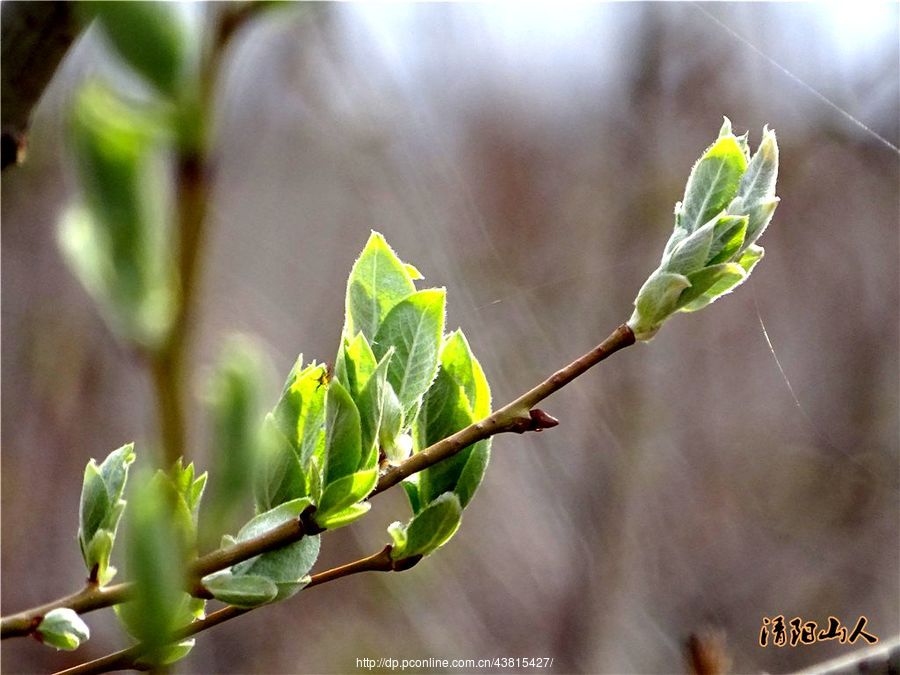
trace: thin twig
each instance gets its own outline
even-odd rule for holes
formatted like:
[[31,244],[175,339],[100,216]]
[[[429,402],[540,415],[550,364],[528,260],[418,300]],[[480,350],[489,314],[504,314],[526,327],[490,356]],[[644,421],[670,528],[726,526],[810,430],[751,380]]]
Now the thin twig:
[[48,603],[2,618],[2,638],[23,637],[33,633],[43,616],[54,609],[63,608],[70,608],[80,614],[123,602],[128,599],[128,595],[133,585],[128,583],[123,583],[112,586],[102,587],[94,585],[88,585],[80,591]]
[[[80,591],[52,602],[5,617],[0,622],[0,631],[3,639],[26,636],[34,632],[42,617],[49,611],[59,608],[69,608],[80,614],[121,603],[129,599],[134,587],[132,581],[105,587],[89,585]],[[188,587],[192,588],[206,575],[226,568],[260,554],[283,547],[300,539],[305,532],[301,519],[292,519],[250,540],[214,551],[193,561],[188,569]]]
[[[500,433],[536,431],[555,426],[556,421],[544,412],[532,407],[615,352],[634,343],[634,335],[624,323],[595,348],[552,375],[540,384],[487,417],[419,452],[382,476],[369,498],[381,493],[408,477],[450,457],[474,443]],[[277,549],[300,540],[307,533],[319,533],[311,519],[311,511],[305,511],[300,518],[288,521],[256,537],[212,552],[195,560],[188,569],[188,583],[191,588],[204,576],[231,566],[260,554]],[[68,607],[80,613],[119,603],[124,599],[112,594],[90,597],[90,602],[62,604],[58,601],[2,619],[2,638],[26,635],[35,629],[34,621],[52,608]],[[118,593],[126,593],[129,585],[120,583]],[[76,598],[78,594],[62,600]]]
[[[157,403],[161,440],[165,465],[170,466],[186,454],[187,440],[184,384],[186,377],[194,303],[197,291],[203,239],[211,181],[211,169],[207,158],[206,127],[208,120],[202,119],[197,125],[200,138],[182,142],[177,159],[177,186],[178,277],[180,295],[172,327],[165,343],[148,356]],[[209,108],[208,101],[203,101],[196,109],[203,112]],[[213,81],[216,73],[205,73],[204,78]],[[211,85],[200,87],[211,97]]]
[[621,349],[634,344],[635,340],[634,334],[626,324],[621,324],[607,338],[593,349],[555,373],[538,385],[481,421],[471,425],[416,454],[381,476],[371,496],[377,495],[406,478],[455,454],[474,443],[500,433],[538,431],[556,424],[555,420],[542,411],[533,410],[534,406],[581,375],[589,369]]
[[[327,570],[312,576],[310,581],[302,590],[355,574],[368,571],[401,571],[412,566],[401,561],[394,561],[391,557],[391,546],[389,545],[377,553],[341,566]],[[129,648],[118,651],[60,672],[55,675],[90,675],[135,667],[146,650],[144,645],[138,644]],[[228,606],[210,614],[203,619],[196,621],[173,633],[167,644],[179,642],[231,619],[235,618],[255,609]]]

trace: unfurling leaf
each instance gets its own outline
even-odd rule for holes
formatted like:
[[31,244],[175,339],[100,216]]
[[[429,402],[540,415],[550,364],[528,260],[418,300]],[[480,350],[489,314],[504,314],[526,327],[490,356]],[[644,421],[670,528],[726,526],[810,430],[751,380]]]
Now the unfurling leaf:
[[285,383],[281,397],[273,412],[274,422],[294,450],[303,467],[312,455],[324,451],[325,402],[327,367],[314,361],[305,367],[302,366],[303,357],[301,353]]
[[368,502],[362,502],[360,503],[355,503],[341,510],[334,512],[322,518],[317,522],[321,527],[325,529],[331,530],[340,528],[350,524],[365,515],[370,509],[372,505]]
[[[462,331],[457,331],[446,337],[441,352],[439,374],[426,395],[415,425],[417,448],[424,449],[490,414],[490,393],[486,379],[480,365],[474,356]],[[471,446],[443,461],[420,472],[414,502],[421,505],[427,504],[445,492],[451,491],[456,493],[463,508],[468,504],[481,481],[489,459],[490,438]]]
[[416,290],[408,267],[403,264],[380,234],[373,231],[362,253],[352,268],[348,282],[346,302],[346,322],[344,335],[351,337],[361,332],[371,343],[388,312],[397,304]]
[[[226,602],[232,602],[228,598],[236,599],[238,594],[243,594],[242,606],[251,606],[265,602],[283,600],[300,590],[309,580],[308,574],[318,555],[320,543],[318,535],[313,536],[307,535],[298,541],[276,550],[256,556],[222,571],[203,578],[202,582],[215,597]],[[313,503],[307,497],[287,502],[250,520],[237,535],[236,542],[246,541],[290,520],[295,519]],[[276,593],[270,598],[262,599],[268,586],[258,581],[236,581],[231,578],[247,577],[261,578],[273,584]]]
[[88,627],[76,612],[68,608],[57,608],[46,613],[35,631],[35,635],[43,643],[61,650],[71,651],[77,649],[81,643],[87,641],[91,635]]
[[462,510],[458,497],[453,493],[444,493],[412,517],[407,526],[395,521],[388,529],[393,541],[391,556],[394,560],[401,560],[417,556],[427,556],[451,538],[460,525]]
[[107,583],[116,572],[109,564],[110,557],[120,519],[126,504],[122,497],[127,480],[129,467],[135,458],[132,442],[114,451],[99,465],[92,459],[86,466],[80,503],[78,539],[84,561],[88,570],[100,585]]
[[628,322],[637,340],[651,340],[665,320],[677,311],[697,311],[728,293],[747,279],[755,264],[761,259],[764,250],[754,244],[767,226],[778,203],[775,193],[778,165],[778,149],[774,133],[766,127],[757,153],[750,160],[746,136],[734,137],[730,122],[726,117],[717,141],[709,148],[693,167],[686,189],[684,202],[676,205],[674,230],[665,247],[660,265],[642,286],[635,301],[635,310]]
[[304,367],[300,354],[286,381],[281,396],[273,411],[265,419],[262,450],[257,461],[255,485],[256,512],[267,511],[287,501],[310,496],[319,497],[321,478],[319,471],[325,454],[325,405],[328,371],[326,366],[313,362]]
[[704,153],[693,167],[687,183],[678,225],[689,232],[693,232],[727,207],[736,194],[747,164],[741,145],[731,131],[730,124],[725,124],[720,132],[720,137]]

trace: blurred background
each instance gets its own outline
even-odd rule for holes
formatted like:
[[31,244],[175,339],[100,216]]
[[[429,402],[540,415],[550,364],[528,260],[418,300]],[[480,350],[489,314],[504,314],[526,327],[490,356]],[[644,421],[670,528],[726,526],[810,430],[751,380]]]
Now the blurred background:
[[[434,284],[448,287],[448,328],[464,328],[501,405],[592,346],[630,315],[632,298],[660,255],[690,168],[727,115],[755,146],[766,122],[777,131],[781,151],[780,206],[763,241],[767,255],[746,287],[700,313],[671,319],[653,343],[625,350],[544,403],[562,424],[548,433],[497,437],[487,477],[454,539],[441,552],[404,574],[365,574],[322,587],[205,632],[177,673],[348,673],[361,657],[427,658],[554,657],[553,673],[683,673],[684,640],[694,631],[720,633],[735,672],[788,672],[854,649],[834,642],[780,649],[757,646],[762,617],[868,619],[867,630],[885,640],[900,631],[900,553],[898,450],[898,267],[900,63],[897,4],[544,4],[317,5],[312,11],[280,11],[252,22],[233,43],[218,94],[216,145],[221,155],[212,203],[193,356],[191,427],[195,462],[208,469],[208,429],[198,397],[227,334],[254,334],[273,363],[270,402],[297,355],[331,361],[341,331],[346,274],[372,228],[378,230]],[[134,438],[140,451],[156,444],[152,391],[141,365],[112,337],[56,248],[56,222],[74,187],[64,143],[65,122],[75,86],[111,58],[91,31],[72,48],[33,116],[28,162],[2,174],[2,611],[11,613],[76,590],[85,578],[75,536],[83,464]],[[88,616],[93,638],[75,654],[56,653],[27,639],[2,643],[3,672],[47,672],[127,645],[110,609]],[[362,522],[324,537],[319,570],[374,552],[387,541],[386,524],[409,515],[403,495],[391,490]]]

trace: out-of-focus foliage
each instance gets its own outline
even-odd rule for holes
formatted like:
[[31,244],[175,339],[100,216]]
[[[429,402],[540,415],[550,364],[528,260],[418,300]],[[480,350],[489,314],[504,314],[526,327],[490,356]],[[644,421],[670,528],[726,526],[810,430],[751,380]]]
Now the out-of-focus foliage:
[[158,471],[152,477],[138,474],[126,518],[128,522],[127,571],[135,586],[134,599],[114,608],[130,634],[145,646],[142,662],[154,666],[171,663],[185,657],[194,645],[193,638],[170,645],[169,637],[172,632],[204,616],[205,601],[191,596],[184,591],[186,565],[196,545],[197,514],[206,480],[205,473],[195,479],[193,463],[183,468],[180,462],[168,472]]
[[127,101],[105,84],[93,82],[83,86],[76,96],[71,127],[71,143],[78,171],[80,196],[64,213],[60,231],[60,242],[67,259],[113,329],[126,340],[152,348],[159,346],[168,336],[176,306],[178,290],[173,276],[170,215],[171,191],[163,155],[168,144],[166,129],[161,119],[146,107]]
[[202,531],[215,541],[240,512],[252,491],[254,468],[257,456],[263,451],[262,431],[259,422],[262,415],[264,386],[267,379],[269,366],[261,349],[253,340],[245,336],[235,336],[227,342],[208,384],[207,397],[212,429],[211,450],[211,465],[216,467],[214,478],[209,487]]

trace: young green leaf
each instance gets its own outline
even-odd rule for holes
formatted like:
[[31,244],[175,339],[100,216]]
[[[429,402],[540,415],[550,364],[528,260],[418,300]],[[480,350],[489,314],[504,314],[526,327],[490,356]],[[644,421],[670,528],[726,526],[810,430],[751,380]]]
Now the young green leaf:
[[[418,447],[423,448],[438,442],[490,413],[490,393],[486,379],[462,332],[457,330],[446,338],[441,353],[441,366],[438,376],[426,395],[415,425]],[[477,443],[449,458],[420,472],[415,500],[419,504],[428,504],[444,492],[453,491],[459,497],[462,508],[467,505],[481,481],[489,458],[490,443],[490,439]]]
[[361,465],[373,469],[377,462],[378,452],[378,440],[386,407],[390,407],[389,414],[393,415],[399,406],[394,407],[395,397],[391,402],[387,398],[393,394],[391,386],[387,381],[388,367],[393,354],[393,349],[389,349],[366,382],[362,390],[355,399],[360,416],[361,430],[361,455],[364,459]]
[[236,576],[229,571],[224,571],[203,578],[203,585],[216,599],[229,604],[245,608],[257,606],[274,600],[278,593],[278,588],[273,581],[265,577],[253,575],[240,575]]
[[196,640],[193,638],[173,644],[167,645],[159,650],[156,654],[155,660],[151,661],[144,657],[138,658],[135,662],[136,669],[144,671],[166,666],[176,662],[186,657],[195,645]]
[[323,489],[322,478],[322,464],[324,460],[324,455],[313,455],[310,459],[305,473],[305,477],[307,482],[307,488],[308,496],[312,499],[314,503],[319,503],[321,499]]
[[723,263],[707,267],[693,274],[688,277],[691,282],[691,288],[687,289],[679,300],[681,311],[696,311],[711,303],[723,295],[732,291],[736,286],[745,281],[748,275],[741,266],[735,263]]
[[765,252],[763,248],[755,245],[751,245],[741,254],[737,261],[740,266],[744,269],[748,276],[752,271],[755,266],[763,257]]
[[[276,593],[273,600],[281,600],[291,596],[303,587],[309,580],[308,574],[318,555],[320,543],[319,536],[304,536],[301,540],[287,546],[255,557],[232,566],[229,570],[204,577],[203,584],[215,576],[213,586],[219,588],[228,587],[234,589],[223,576],[230,575],[236,577],[252,576],[265,578],[276,586]],[[242,542],[259,535],[289,520],[297,518],[312,502],[307,497],[287,502],[250,520],[239,532],[236,541]],[[216,594],[216,590],[207,586],[210,591]]]
[[412,511],[415,514],[420,510],[422,503],[419,493],[419,487],[418,474],[414,474],[413,476],[402,481],[401,485],[405,492],[410,503]]
[[100,585],[107,583],[116,572],[109,564],[110,556],[119,522],[126,503],[122,498],[128,474],[128,469],[135,459],[132,442],[114,451],[98,466],[92,458],[86,466],[79,510],[78,542],[87,568]]
[[402,433],[403,421],[403,410],[399,400],[391,384],[387,383],[382,392],[382,415],[378,433],[378,445],[384,450],[387,460],[394,465],[408,458],[412,445],[404,440],[410,437]]
[[151,479],[151,486],[162,500],[167,511],[167,525],[172,535],[178,538],[178,548],[190,555],[196,554],[197,544],[197,527],[200,504],[208,476],[206,472],[196,477],[193,462],[184,467],[180,457],[168,472],[158,470]]
[[741,179],[747,166],[747,162],[740,144],[731,132],[729,123],[724,126],[717,141],[707,149],[692,169],[685,191],[680,222],[680,226],[690,233],[697,229],[726,208],[737,193]]
[[[474,421],[468,401],[463,390],[449,374],[442,369],[426,397],[416,422],[415,429],[418,447],[425,448],[467,426]],[[420,472],[419,485],[419,497],[422,503],[427,504],[444,492],[454,491],[457,479],[465,466],[474,445]]]
[[482,481],[490,458],[491,439],[486,439],[475,444],[468,452],[468,458],[458,476],[454,490],[460,501],[461,507],[464,508],[468,505]]
[[679,296],[684,289],[690,287],[690,281],[683,275],[664,272],[657,270],[649,277],[640,290],[635,301],[635,311],[628,323],[638,340],[648,340],[653,337],[667,318],[677,309]]
[[766,128],[758,150],[748,164],[749,151],[746,136],[734,137],[727,117],[717,140],[704,154],[693,169],[687,185],[684,204],[676,204],[674,230],[666,245],[659,268],[651,274],[640,290],[635,301],[635,310],[628,322],[637,340],[650,340],[666,319],[677,311],[696,311],[711,303],[743,282],[763,255],[763,250],[754,244],[769,223],[779,199],[774,195],[777,175],[778,151],[774,133]]
[[371,343],[375,336],[384,318],[395,305],[415,291],[415,287],[408,268],[399,259],[381,234],[373,231],[363,251],[353,266],[348,281],[346,304],[346,322],[344,335],[353,336],[361,332]]
[[357,333],[355,337],[351,340],[345,337],[335,367],[334,377],[344,386],[354,399],[358,399],[363,389],[377,366],[377,360],[366,337],[361,333]]
[[394,560],[402,560],[418,555],[427,556],[451,538],[460,525],[462,510],[458,497],[453,493],[446,493],[433,501],[412,518],[405,527],[398,522],[391,525],[388,530],[393,540],[391,556]]
[[329,386],[325,401],[325,464],[322,471],[324,489],[344,477],[356,472],[362,458],[362,442],[360,436],[359,412],[350,395],[340,382],[333,381]]
[[35,631],[36,637],[43,643],[54,647],[59,650],[65,650],[69,651],[77,649],[81,643],[87,641],[91,635],[88,627],[74,610],[67,608],[57,608],[46,613]]
[[684,275],[702,268],[708,258],[710,249],[713,239],[716,220],[713,219],[682,239],[671,251],[661,266],[664,272]]
[[416,408],[437,374],[439,350],[441,345],[444,322],[446,293],[444,289],[427,289],[413,294],[397,304],[385,318],[374,340],[373,349],[378,359],[382,358],[390,347],[396,349],[388,370],[388,379],[397,395],[405,416],[410,417],[408,413]]
[[111,508],[110,497],[101,475],[98,467],[92,458],[85,468],[80,507],[80,518],[79,539],[83,555],[88,544],[107,518]]
[[746,234],[748,221],[747,216],[734,216],[722,215],[717,218],[714,231],[714,236],[705,265],[713,265],[733,259],[743,245]]
[[342,477],[335,481],[326,485],[319,503],[315,516],[316,523],[324,527],[329,517],[354,505],[367,497],[377,483],[378,473],[377,468],[373,468],[356,472]]
[[301,466],[305,466],[310,457],[324,448],[325,406],[326,388],[323,383],[328,368],[314,361],[303,369],[302,364],[302,355],[300,355],[286,382],[282,395],[273,412],[274,420],[277,427],[288,440],[299,460]]
[[271,412],[266,417],[263,427],[262,442],[260,454],[255,463],[254,495],[257,512],[265,512],[285,502],[308,496],[307,483],[298,456],[291,443],[279,428]]
[[[146,670],[173,663],[185,657],[192,649],[195,642],[194,638],[179,642],[166,644],[137,660],[136,665],[139,669]],[[205,616],[205,600],[192,597],[186,593],[182,593],[179,600],[172,613],[171,624],[182,628]],[[114,606],[114,611],[129,633],[134,636],[139,636],[141,623],[143,619],[141,614],[142,608],[133,602],[128,602]]]
[[413,281],[422,280],[424,279],[424,275],[413,265],[408,263],[404,263],[405,268]]
[[756,242],[770,221],[778,202],[775,192],[778,170],[778,147],[774,132],[765,127],[763,133],[763,138],[757,151],[750,162],[742,179],[737,195],[728,208],[728,212],[734,214],[746,214],[749,218],[745,249]]
[[480,420],[489,415],[491,411],[491,395],[487,380],[480,364],[475,357],[465,336],[462,331],[458,329],[445,338],[440,357],[441,369],[445,370],[463,388],[474,416]]
[[371,506],[370,502],[354,503],[342,510],[333,513],[317,520],[317,523],[323,528],[329,530],[333,530],[350,524],[365,515],[370,510]]
[[338,381],[331,381],[326,397],[326,422],[325,461],[323,469],[323,484],[326,490],[331,483],[356,472],[361,462],[361,438],[360,417],[356,406],[346,389]]

